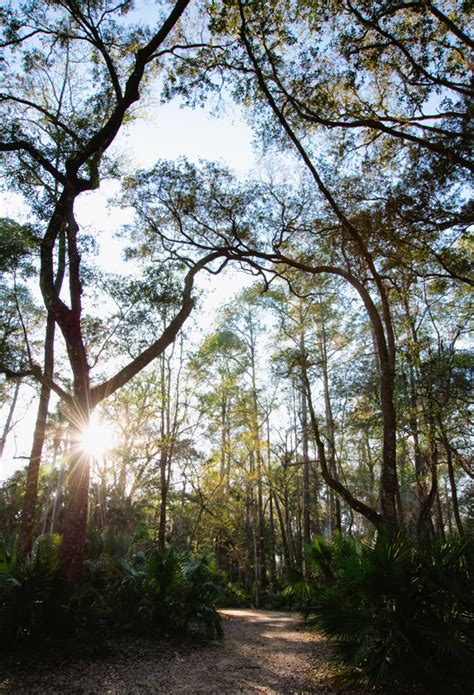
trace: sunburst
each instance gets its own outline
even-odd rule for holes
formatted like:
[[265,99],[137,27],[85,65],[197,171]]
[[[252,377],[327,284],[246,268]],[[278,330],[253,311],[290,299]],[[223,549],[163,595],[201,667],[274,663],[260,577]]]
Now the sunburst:
[[97,415],[93,413],[86,429],[82,432],[80,440],[80,445],[84,452],[89,455],[96,458],[103,458],[107,452],[115,447],[117,439],[117,433],[112,423],[103,420]]

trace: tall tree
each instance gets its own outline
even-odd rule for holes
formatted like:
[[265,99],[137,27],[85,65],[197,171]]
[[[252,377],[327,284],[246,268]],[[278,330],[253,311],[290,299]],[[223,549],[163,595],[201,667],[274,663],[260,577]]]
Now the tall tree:
[[[394,400],[395,359],[393,326],[387,293],[383,289],[385,300],[378,305],[365,278],[365,267],[334,243],[327,252],[314,244],[314,235],[308,232],[315,225],[332,225],[325,216],[319,219],[307,205],[315,199],[303,191],[293,195],[288,191],[280,197],[274,188],[255,183],[233,184],[229,173],[213,165],[205,165],[201,171],[187,162],[173,166],[169,163],[160,163],[148,172],[140,173],[131,185],[129,198],[145,219],[157,218],[163,220],[169,217],[173,225],[166,233],[155,226],[157,237],[164,236],[166,243],[175,243],[188,248],[225,253],[227,258],[248,266],[263,277],[268,287],[268,277],[287,276],[290,268],[312,277],[324,275],[340,278],[357,293],[367,313],[373,335],[379,373],[379,395],[383,423],[380,491],[382,514],[359,505],[358,511],[363,510],[376,526],[386,525],[393,533],[399,528],[397,511],[398,487],[396,464],[396,414]],[[230,234],[223,236],[221,219],[226,220]],[[346,501],[354,504],[350,494]]]
[[[377,177],[388,181],[380,193],[384,217],[416,221],[418,228],[416,243],[432,252],[446,269],[446,255],[422,237],[419,230],[436,229],[438,242],[442,231],[472,221],[472,209],[462,192],[466,172],[474,169],[469,148],[471,132],[472,86],[468,56],[473,43],[468,34],[468,19],[462,2],[452,3],[456,13],[445,12],[432,3],[344,2],[319,3],[270,1],[254,3],[237,1],[208,4],[209,28],[219,46],[205,47],[196,58],[183,61],[170,84],[170,94],[205,93],[215,88],[214,74],[223,75],[236,98],[251,106],[252,115],[259,123],[263,141],[288,146],[303,163],[337,231],[341,252],[352,257],[351,265],[360,267],[359,278],[352,267],[343,270],[345,279],[359,291],[371,317],[378,353],[381,381],[381,402],[385,421],[381,497],[385,523],[395,533],[401,522],[396,462],[396,415],[394,406],[395,340],[390,291],[381,263],[374,206],[380,186],[374,185]],[[339,184],[350,170],[350,180],[365,179],[369,171],[373,189],[366,192],[366,215],[353,208],[358,194]],[[274,259],[312,271],[293,254],[281,253],[281,238]],[[393,224],[389,232],[406,247],[411,241]],[[397,178],[391,174],[391,167],[397,166]],[[457,203],[452,204],[455,190],[458,194]],[[369,284],[373,283],[375,292],[372,298]],[[403,214],[394,213],[403,204]]]
[[[33,0],[27,4],[3,10],[2,46],[4,63],[7,67],[2,103],[4,113],[0,137],[0,151],[4,153],[12,182],[24,176],[34,182],[36,168],[42,172],[41,183],[49,181],[51,188],[58,184],[59,196],[49,207],[46,228],[41,244],[40,286],[46,308],[59,327],[65,342],[72,378],[71,393],[53,381],[36,364],[30,367],[40,381],[49,385],[63,400],[71,426],[71,449],[68,508],[62,548],[62,566],[66,584],[73,585],[81,575],[88,510],[89,462],[81,447],[81,435],[96,404],[122,386],[161,353],[173,340],[192,309],[192,288],[196,273],[217,256],[213,253],[190,268],[185,279],[180,309],[155,341],[115,375],[96,385],[92,385],[84,330],[82,297],[84,281],[81,271],[81,232],[74,209],[79,196],[98,187],[107,165],[106,155],[160,58],[173,51],[171,40],[177,33],[177,25],[190,0],[177,0],[166,13],[164,8],[157,27],[128,28],[122,19],[132,7],[131,1],[115,5],[111,0],[89,0],[79,3],[72,0],[46,5],[41,1]],[[55,279],[57,268],[55,254],[63,232],[66,236],[66,262],[69,298],[68,302],[60,295]],[[59,94],[54,76],[58,73],[63,76]],[[80,65],[79,73],[70,74],[70,64]],[[59,159],[57,142],[62,142]]]

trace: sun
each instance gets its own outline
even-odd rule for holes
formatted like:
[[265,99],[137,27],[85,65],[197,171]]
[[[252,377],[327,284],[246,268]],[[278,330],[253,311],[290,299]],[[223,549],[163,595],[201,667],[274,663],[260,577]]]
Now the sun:
[[114,426],[109,422],[104,421],[97,415],[94,412],[91,416],[88,427],[82,432],[80,445],[84,452],[95,458],[103,458],[107,452],[115,447],[117,436]]

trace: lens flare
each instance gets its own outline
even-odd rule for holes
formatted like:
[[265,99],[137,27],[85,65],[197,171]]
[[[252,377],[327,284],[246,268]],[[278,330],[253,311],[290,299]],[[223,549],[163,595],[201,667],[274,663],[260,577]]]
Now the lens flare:
[[101,420],[99,416],[94,413],[91,416],[88,427],[82,432],[80,445],[84,452],[95,458],[103,458],[107,452],[114,448],[117,438],[115,430],[112,423]]

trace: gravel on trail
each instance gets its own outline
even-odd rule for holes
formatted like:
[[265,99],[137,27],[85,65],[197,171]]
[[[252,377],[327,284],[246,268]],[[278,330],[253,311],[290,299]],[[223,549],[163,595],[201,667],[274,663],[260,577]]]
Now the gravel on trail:
[[[159,693],[181,694],[262,693],[327,693],[342,693],[330,684],[335,671],[331,664],[327,645],[323,639],[301,627],[299,615],[287,612],[239,609],[221,610],[224,620],[225,640],[209,642],[189,639],[182,644],[172,641],[118,640],[109,655],[98,659],[31,656],[10,662],[0,675],[0,694],[30,695],[39,694],[90,695],[115,695]],[[362,691],[352,690],[343,692],[357,693]]]

